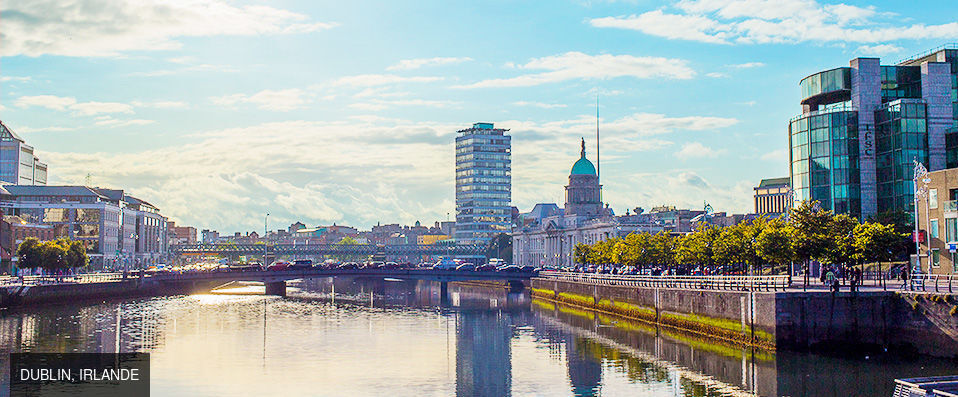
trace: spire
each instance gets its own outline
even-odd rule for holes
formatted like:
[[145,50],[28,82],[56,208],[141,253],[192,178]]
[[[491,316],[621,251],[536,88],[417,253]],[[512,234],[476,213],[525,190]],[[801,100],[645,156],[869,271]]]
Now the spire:
[[581,158],[585,158],[585,145],[584,138],[582,138],[581,145]]

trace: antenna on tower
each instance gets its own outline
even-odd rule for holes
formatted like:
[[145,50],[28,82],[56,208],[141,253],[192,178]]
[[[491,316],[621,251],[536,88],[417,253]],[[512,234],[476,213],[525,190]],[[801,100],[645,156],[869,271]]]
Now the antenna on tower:
[[597,91],[596,98],[596,142],[597,152],[596,156],[597,176],[597,180],[599,180],[601,175],[600,170],[601,170],[600,159],[600,154],[599,147],[600,149],[599,134],[599,96]]

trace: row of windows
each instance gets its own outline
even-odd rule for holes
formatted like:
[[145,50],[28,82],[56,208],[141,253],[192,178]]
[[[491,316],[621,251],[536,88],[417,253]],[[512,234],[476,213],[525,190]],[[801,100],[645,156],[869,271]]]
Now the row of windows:
[[499,184],[510,184],[510,177],[463,177],[461,178],[457,178],[457,183],[460,184],[480,183]]
[[511,208],[511,202],[507,200],[496,200],[490,199],[478,200],[474,197],[465,197],[461,199],[457,197],[456,203],[458,208],[475,207],[504,207]]
[[468,185],[459,185],[455,188],[457,192],[482,191],[491,191],[508,192],[511,190],[509,185],[502,185],[480,184],[470,184]]
[[457,147],[456,152],[457,154],[477,152],[494,153],[510,153],[512,149],[508,146],[500,146],[478,145],[469,145],[467,146]]
[[478,152],[476,153],[460,154],[456,156],[457,163],[473,160],[491,160],[507,161],[511,158],[509,153],[503,154],[483,153]]
[[470,199],[498,199],[509,200],[511,196],[508,191],[504,192],[485,192],[474,191],[470,192],[457,192],[457,198]]
[[456,164],[457,168],[482,168],[501,169],[505,169],[509,170],[511,169],[510,165],[508,161],[465,161],[461,162],[457,161]]
[[500,169],[457,169],[456,174],[457,178],[459,177],[474,176],[504,176],[508,177],[511,176],[511,170],[509,169],[504,170]]

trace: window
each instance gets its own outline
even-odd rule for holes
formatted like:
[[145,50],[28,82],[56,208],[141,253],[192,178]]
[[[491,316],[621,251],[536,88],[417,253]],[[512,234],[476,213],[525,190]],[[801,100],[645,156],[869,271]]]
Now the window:
[[929,197],[928,195],[929,203],[929,209],[937,209],[938,207],[938,194],[937,189],[929,189]]
[[931,252],[931,258],[932,268],[936,268],[940,267],[940,254],[939,249],[932,249]]
[[944,221],[946,222],[945,228],[946,233],[945,238],[947,242],[951,242],[956,241],[956,238],[958,238],[958,219],[954,218],[948,218]]
[[929,223],[929,233],[931,238],[939,238],[939,221],[936,219],[932,219]]

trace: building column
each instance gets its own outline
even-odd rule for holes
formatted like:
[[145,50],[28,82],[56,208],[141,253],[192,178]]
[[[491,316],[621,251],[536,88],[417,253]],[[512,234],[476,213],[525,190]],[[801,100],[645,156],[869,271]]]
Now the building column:
[[945,131],[951,127],[954,121],[951,97],[951,81],[950,64],[939,62],[928,62],[921,64],[921,82],[922,96],[927,104],[927,125],[929,158],[928,171],[934,171],[946,168],[945,141]]
[[858,111],[859,157],[860,179],[861,211],[862,218],[877,213],[877,187],[874,113],[881,103],[881,76],[879,58],[857,58],[850,61],[851,71],[851,103]]

